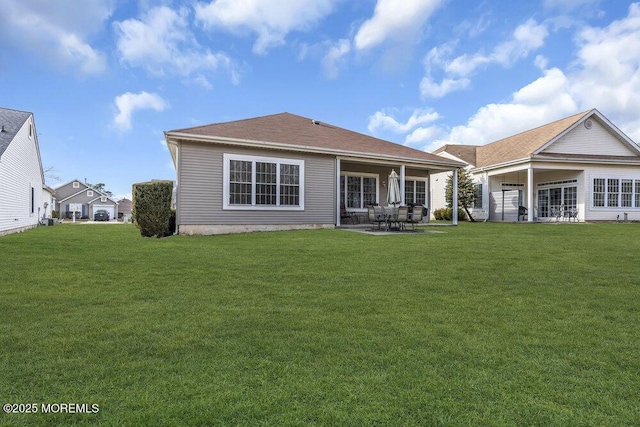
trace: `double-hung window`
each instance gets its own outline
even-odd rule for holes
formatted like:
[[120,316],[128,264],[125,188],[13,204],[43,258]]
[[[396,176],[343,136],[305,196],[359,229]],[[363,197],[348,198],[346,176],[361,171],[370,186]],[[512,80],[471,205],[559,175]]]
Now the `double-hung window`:
[[252,156],[228,154],[224,154],[223,158],[224,166],[223,209],[259,209],[304,210],[304,160]]
[[594,177],[592,180],[591,194],[592,198],[592,206],[595,208],[640,208],[640,178],[630,177]]
[[407,177],[405,180],[405,203],[412,203],[418,205],[426,206],[427,198],[427,178],[419,178]]

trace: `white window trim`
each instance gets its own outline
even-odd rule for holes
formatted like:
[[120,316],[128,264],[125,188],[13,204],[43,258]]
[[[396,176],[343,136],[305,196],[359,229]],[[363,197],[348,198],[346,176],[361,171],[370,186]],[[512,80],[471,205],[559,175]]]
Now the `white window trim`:
[[100,201],[104,203],[105,202],[107,202],[107,197],[105,196],[101,196]]
[[[379,174],[358,172],[353,172],[345,171],[340,173],[340,177],[345,176],[345,188],[342,189],[346,198],[347,192],[347,177],[375,178],[376,182],[376,200],[379,205],[380,203],[380,196],[379,191],[380,181]],[[347,208],[349,212],[367,212],[367,207],[365,206],[362,208]],[[345,203],[346,207],[346,200],[341,200],[341,203]]]
[[[304,211],[304,197],[305,191],[304,182],[305,172],[304,168],[305,160],[296,159],[246,155],[223,153],[223,202],[222,206],[223,210],[243,210],[266,211]],[[257,205],[255,202],[255,162],[278,163],[277,184],[278,191],[279,193],[280,181],[279,165],[284,164],[295,165],[299,166],[299,206],[293,206],[289,205],[281,206],[273,206]],[[252,205],[233,205],[229,204],[230,163],[232,160],[241,161],[250,161],[253,163],[252,180]],[[277,203],[279,203],[279,197],[277,197]]]
[[74,181],[72,185],[73,188],[78,188],[80,187],[80,183],[78,181]]
[[88,190],[87,193],[87,197],[93,197],[94,193],[93,194],[93,190]]
[[[417,181],[424,182],[425,184],[425,204],[428,205],[429,201],[429,178],[424,176],[420,177],[416,176],[405,176],[405,182],[408,181],[412,181],[416,182]],[[414,202],[409,202],[405,200],[405,203],[412,203]],[[415,186],[414,188],[414,194],[415,192]],[[428,208],[430,206],[424,206]]]
[[[621,206],[622,200],[622,180],[632,180],[632,204],[635,203],[635,182],[640,180],[640,175],[625,175],[603,174],[594,174],[589,177],[589,201],[590,209],[596,211],[640,211],[640,207],[625,207]],[[605,206],[594,206],[594,179],[605,179],[605,201],[604,199]],[[618,206],[607,206],[608,202],[608,179],[615,179],[619,180]]]

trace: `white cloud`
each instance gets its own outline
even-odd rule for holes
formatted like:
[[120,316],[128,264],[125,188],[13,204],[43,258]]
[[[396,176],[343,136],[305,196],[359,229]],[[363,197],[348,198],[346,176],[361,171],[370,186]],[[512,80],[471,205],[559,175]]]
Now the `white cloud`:
[[237,80],[237,73],[230,58],[222,53],[213,53],[199,45],[189,27],[189,11],[185,8],[176,11],[168,7],[162,6],[148,10],[140,19],[131,19],[114,23],[114,28],[118,36],[117,47],[121,62],[137,67],[142,67],[155,76],[176,75],[187,77],[197,73],[193,81],[206,88],[212,86],[202,73],[217,71],[221,68],[230,70],[233,80]]
[[443,2],[443,0],[404,0],[400,6],[396,0],[378,0],[375,9],[373,17],[363,23],[359,29],[354,39],[355,48],[359,50],[365,50],[373,48],[391,39],[397,42],[415,43],[426,21]]
[[413,130],[405,139],[405,145],[413,145],[419,143],[426,143],[427,141],[431,141],[435,138],[439,136],[442,132],[440,128],[436,126],[431,126],[427,127],[419,127]]
[[[432,49],[425,57],[426,74],[420,85],[420,91],[423,98],[440,98],[452,92],[465,89],[470,86],[471,82],[469,78],[478,68],[492,64],[498,64],[506,68],[511,66],[519,60],[526,57],[532,52],[543,46],[545,40],[548,35],[548,30],[545,25],[537,23],[531,19],[514,30],[510,39],[494,47],[490,53],[486,54],[481,52],[460,55],[451,60],[446,59],[453,51],[455,44],[449,43]],[[443,70],[444,74],[439,84],[432,76],[437,69]]]
[[439,83],[434,82],[431,77],[425,76],[420,83],[420,91],[423,98],[441,98],[451,92],[462,90],[466,88],[470,85],[470,80],[466,78],[458,79],[453,79],[445,78]]
[[572,81],[572,93],[581,100],[583,104],[595,106],[603,112],[612,113],[624,121],[635,121],[640,107],[640,3],[630,4],[628,17],[614,22],[604,28],[585,28],[579,33],[578,42],[580,47],[573,67],[577,70],[571,75]]
[[350,40],[342,39],[335,43],[331,43],[329,49],[322,62],[325,74],[328,78],[333,79],[338,76],[339,70],[345,61],[344,57],[351,51],[351,45]]
[[379,111],[369,118],[368,131],[374,135],[378,130],[387,130],[396,133],[404,133],[408,132],[417,126],[430,123],[437,121],[440,117],[438,113],[430,110],[426,110],[416,109],[405,123],[401,123],[396,120],[393,115],[383,111]]
[[72,5],[68,1],[54,0],[44,2],[36,0],[4,0],[1,2],[3,23],[0,27],[0,45],[6,44],[7,48],[20,49],[59,67],[79,69],[83,74],[100,74],[106,69],[106,59],[104,54],[92,46],[88,40],[96,33],[102,30],[106,21],[111,15],[114,9],[114,0],[91,0],[76,2]]
[[556,68],[544,71],[543,76],[514,93],[508,102],[500,104],[490,104],[482,107],[468,120],[467,124],[452,128],[447,136],[431,144],[432,151],[445,143],[456,144],[483,145],[559,119],[578,112],[579,107],[577,101],[572,97],[568,80],[562,71]]
[[208,3],[197,3],[195,7],[196,17],[208,29],[222,28],[234,32],[250,31],[257,34],[257,39],[253,47],[253,53],[264,55],[270,49],[284,44],[286,36],[293,31],[306,31],[331,12],[337,0],[215,0]]
[[148,93],[143,91],[137,94],[127,92],[115,98],[115,102],[118,112],[114,118],[114,126],[118,129],[124,131],[131,129],[132,125],[131,120],[133,115],[136,111],[150,109],[159,112],[163,111],[169,107],[168,103],[155,93]]
[[472,55],[463,55],[456,58],[445,67],[445,71],[451,75],[466,77],[473,73],[479,66],[496,63],[505,67],[510,67],[518,60],[528,56],[530,52],[534,51],[542,46],[546,37],[548,36],[548,30],[545,25],[537,24],[534,20],[530,19],[524,24],[517,27],[514,31],[511,39],[496,46],[490,54],[486,55],[479,53]]

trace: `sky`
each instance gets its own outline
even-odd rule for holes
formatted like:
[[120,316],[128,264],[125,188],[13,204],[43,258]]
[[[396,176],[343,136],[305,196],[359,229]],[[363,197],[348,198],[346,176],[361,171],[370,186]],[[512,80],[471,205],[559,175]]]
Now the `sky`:
[[164,140],[163,131],[287,112],[430,152],[446,143],[482,145],[595,107],[629,137],[640,143],[640,3],[617,0],[223,0],[162,1],[158,0],[0,0],[0,107],[33,112],[47,184],[53,187],[78,179],[92,184],[103,183],[116,199],[130,197],[132,184],[153,179],[175,179],[175,170]]

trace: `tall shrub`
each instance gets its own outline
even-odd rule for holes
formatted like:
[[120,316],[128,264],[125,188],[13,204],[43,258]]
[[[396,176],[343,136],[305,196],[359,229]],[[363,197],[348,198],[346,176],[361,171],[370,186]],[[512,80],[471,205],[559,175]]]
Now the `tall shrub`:
[[155,236],[159,238],[174,234],[170,223],[172,211],[171,206],[173,187],[173,181],[153,181],[134,184],[132,188],[132,217],[142,236],[147,237]]
[[[475,221],[470,212],[469,209],[472,205],[475,198],[475,183],[465,168],[458,168],[458,175],[457,185],[458,189],[458,202],[459,212],[463,210],[471,222]],[[445,199],[449,208],[453,208],[453,173],[447,176],[445,191]],[[458,219],[460,220],[460,214],[458,214]],[[461,218],[464,219],[464,212]]]

